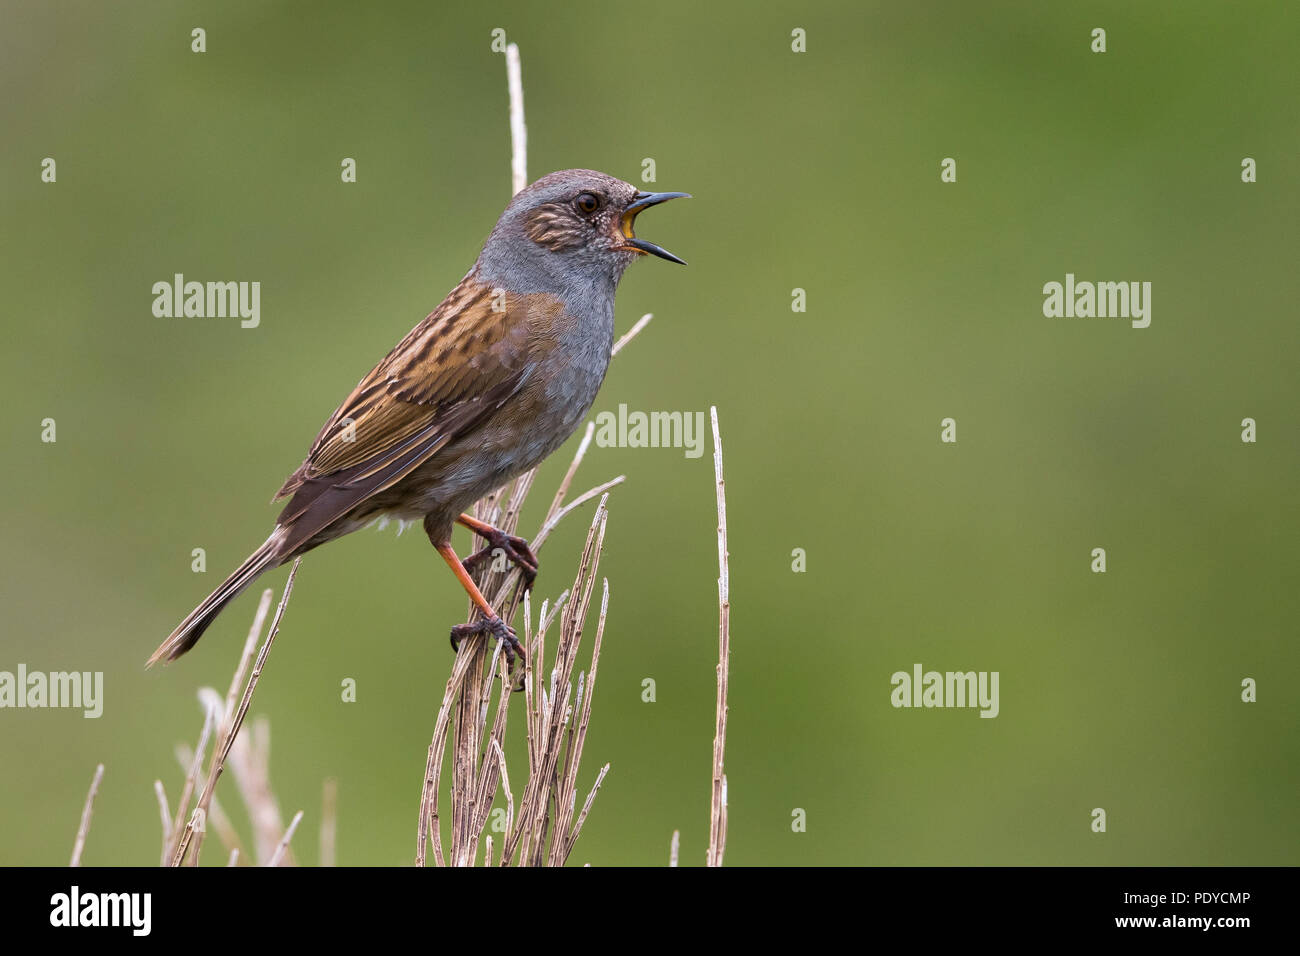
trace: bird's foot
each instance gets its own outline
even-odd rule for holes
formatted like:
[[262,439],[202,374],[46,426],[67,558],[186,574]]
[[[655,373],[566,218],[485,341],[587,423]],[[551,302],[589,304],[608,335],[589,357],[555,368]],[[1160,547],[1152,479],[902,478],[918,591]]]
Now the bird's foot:
[[502,642],[507,667],[512,666],[516,655],[522,660],[526,659],[524,649],[517,638],[515,631],[498,616],[494,616],[451,627],[450,642],[453,650],[458,651],[460,643],[465,638],[482,634],[489,634],[496,640]]
[[495,558],[499,552],[520,570],[525,590],[531,590],[539,569],[539,562],[525,539],[485,525],[481,528],[474,528],[474,533],[482,537],[488,542],[487,546],[469,556],[462,562],[467,572],[473,573],[481,564]]

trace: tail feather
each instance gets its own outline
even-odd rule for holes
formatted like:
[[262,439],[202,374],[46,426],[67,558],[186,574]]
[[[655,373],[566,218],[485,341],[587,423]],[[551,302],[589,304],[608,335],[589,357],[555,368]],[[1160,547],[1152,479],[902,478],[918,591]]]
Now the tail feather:
[[151,666],[161,660],[172,661],[188,651],[200,638],[208,627],[227,604],[254,582],[262,573],[283,563],[278,550],[284,536],[283,530],[278,528],[267,541],[247,558],[241,566],[184,619],[149,659],[146,666]]

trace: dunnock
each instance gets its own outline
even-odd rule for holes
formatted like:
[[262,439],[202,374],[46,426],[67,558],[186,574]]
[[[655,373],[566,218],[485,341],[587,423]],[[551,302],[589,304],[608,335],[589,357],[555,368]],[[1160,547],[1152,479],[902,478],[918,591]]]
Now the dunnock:
[[[276,498],[292,496],[267,540],[175,629],[148,661],[174,660],[194,645],[221,610],[263,572],[384,516],[421,520],[430,539],[485,618],[452,629],[452,644],[471,634],[486,632],[505,642],[506,655],[523,653],[513,631],[493,610],[467,571],[498,548],[521,569],[528,587],[538,568],[527,542],[461,513],[474,501],[539,463],[565,441],[587,414],[607,371],[613,340],[615,287],[634,258],[649,253],[677,263],[683,260],[633,233],[635,216],[647,208],[686,193],[644,193],[627,183],[596,171],[576,169],[546,175],[516,195],[501,216],[469,273],[359,384],[319,432],[303,464],[285,481]],[[457,522],[485,539],[488,546],[462,563],[451,547],[451,532]]]

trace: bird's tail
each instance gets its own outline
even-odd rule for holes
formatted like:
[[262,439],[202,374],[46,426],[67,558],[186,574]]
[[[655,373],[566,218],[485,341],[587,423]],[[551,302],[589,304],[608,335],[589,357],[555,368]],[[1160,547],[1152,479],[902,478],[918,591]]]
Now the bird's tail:
[[265,571],[284,562],[278,551],[284,537],[282,529],[278,528],[271,537],[245,560],[241,566],[184,619],[149,659],[146,666],[151,666],[161,660],[174,661],[193,646],[224,607],[250,585]]

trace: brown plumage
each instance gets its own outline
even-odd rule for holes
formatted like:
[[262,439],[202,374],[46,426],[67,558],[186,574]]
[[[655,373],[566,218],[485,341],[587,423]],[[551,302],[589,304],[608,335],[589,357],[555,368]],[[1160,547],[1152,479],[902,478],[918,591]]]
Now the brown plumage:
[[[302,465],[285,481],[275,498],[292,497],[276,522],[290,531],[280,548],[286,556],[320,543],[316,536],[365,502],[371,505],[351,518],[362,521],[387,510],[386,499],[370,500],[430,460],[446,443],[495,413],[519,388],[534,349],[546,350],[547,325],[539,317],[562,308],[546,296],[512,297],[479,284],[470,273],[435,311],[418,325],[358,385],[321,430]],[[394,504],[409,490],[400,486]]]
[[383,516],[422,520],[429,538],[483,613],[484,621],[451,629],[453,644],[468,634],[487,632],[504,641],[507,654],[522,652],[512,632],[481,595],[449,544],[454,523],[462,523],[520,565],[529,586],[538,566],[526,542],[461,514],[470,503],[541,461],[568,437],[590,408],[607,368],[612,341],[614,290],[627,264],[646,252],[680,262],[661,248],[634,236],[631,223],[643,208],[684,194],[646,194],[619,180],[588,170],[570,170],[545,177],[517,195],[501,217],[469,274],[354,389],[320,430],[302,465],[286,480],[275,498],[289,498],[268,540],[178,626],[148,661],[173,660],[192,647],[219,612],[261,573]]

